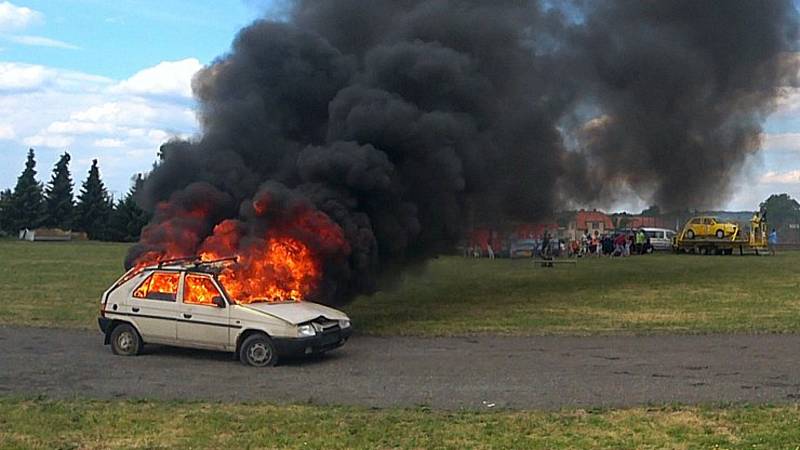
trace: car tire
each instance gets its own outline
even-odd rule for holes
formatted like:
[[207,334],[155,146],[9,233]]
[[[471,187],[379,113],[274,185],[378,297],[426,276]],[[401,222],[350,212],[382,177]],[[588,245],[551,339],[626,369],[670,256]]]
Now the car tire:
[[114,328],[111,333],[110,340],[111,349],[113,354],[121,356],[134,356],[139,354],[143,346],[143,342],[137,330],[131,325],[126,323],[122,323]]
[[241,344],[239,354],[239,359],[243,364],[255,367],[262,367],[273,366],[277,364],[278,358],[276,349],[271,339],[266,334],[255,334],[246,338]]
[[693,230],[691,230],[691,229],[687,231],[686,234],[687,239],[693,239],[695,238],[695,234]]
[[716,237],[719,239],[723,239],[724,237],[724,230],[720,229],[716,231]]

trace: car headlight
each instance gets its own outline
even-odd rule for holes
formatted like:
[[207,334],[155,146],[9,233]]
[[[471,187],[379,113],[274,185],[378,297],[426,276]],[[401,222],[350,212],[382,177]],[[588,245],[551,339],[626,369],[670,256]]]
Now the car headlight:
[[351,325],[351,323],[349,319],[342,319],[344,320],[339,320],[339,324],[340,328],[344,329],[345,328],[349,328]]
[[297,330],[298,336],[303,337],[308,337],[313,336],[317,333],[316,332],[314,328],[311,324],[304,324],[306,325],[301,325],[297,327]]

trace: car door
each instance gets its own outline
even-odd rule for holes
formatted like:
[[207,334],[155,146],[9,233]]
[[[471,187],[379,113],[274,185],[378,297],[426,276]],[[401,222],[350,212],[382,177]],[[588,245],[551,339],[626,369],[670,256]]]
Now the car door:
[[660,250],[667,248],[669,244],[666,238],[666,235],[664,231],[659,230],[655,232],[655,238],[656,236],[654,247],[656,247]]
[[177,298],[180,281],[180,272],[165,272],[157,271],[149,275],[137,288],[133,290],[128,301],[131,310],[125,313],[130,316],[137,327],[144,341],[169,344],[175,343],[177,335],[176,327],[179,309]]
[[706,236],[713,236],[715,233],[714,224],[714,220],[710,218],[706,218],[703,222],[703,235]]
[[223,297],[212,277],[205,274],[187,273],[184,277],[181,299],[181,313],[177,326],[177,336],[182,345],[214,349],[227,349],[230,340],[229,327],[229,307],[222,308],[212,303],[213,297]]

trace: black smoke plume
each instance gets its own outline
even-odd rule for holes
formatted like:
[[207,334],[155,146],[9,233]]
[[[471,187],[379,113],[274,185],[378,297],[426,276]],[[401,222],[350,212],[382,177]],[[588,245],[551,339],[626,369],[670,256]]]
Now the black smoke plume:
[[470,222],[509,219],[535,220],[550,215],[561,204],[615,201],[615,192],[632,192],[666,209],[707,206],[723,201],[743,162],[759,148],[760,124],[774,108],[781,88],[797,82],[798,15],[790,0],[728,2],[686,0],[575,2],[507,0],[312,0],[292,3],[286,21],[259,20],[239,32],[229,52],[199,73],[193,83],[203,132],[197,140],[169,142],[162,147],[162,159],[147,179],[140,200],[144,207],[160,211],[129,255],[128,266],[147,251],[158,251],[175,231],[170,211],[191,210],[191,202],[214,202],[186,226],[200,239],[223,219],[266,220],[245,212],[255,198],[269,197],[310,204],[340,226],[350,248],[330,261],[318,300],[333,304],[374,289],[377,275],[451,247]]

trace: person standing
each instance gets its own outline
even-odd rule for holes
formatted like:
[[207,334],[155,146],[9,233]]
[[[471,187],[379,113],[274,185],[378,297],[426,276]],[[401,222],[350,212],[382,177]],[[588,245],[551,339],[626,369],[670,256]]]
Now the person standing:
[[613,256],[625,256],[625,247],[626,237],[624,233],[619,233],[614,240],[614,249]]
[[584,256],[588,255],[589,251],[589,243],[590,239],[588,231],[586,232],[581,234],[581,241],[580,256]]
[[632,235],[628,233],[625,237],[625,255],[626,257],[631,255],[631,247],[633,244],[633,237]]
[[636,250],[638,254],[642,255],[644,252],[645,248],[646,236],[643,230],[639,229],[636,234],[635,237],[636,241]]
[[776,247],[778,243],[778,237],[777,232],[775,228],[773,228],[768,237],[768,245],[770,253],[773,257],[776,253]]
[[550,246],[551,242],[551,237],[547,229],[544,229],[542,240],[542,245],[541,254],[542,258],[547,259],[551,256],[551,250]]

